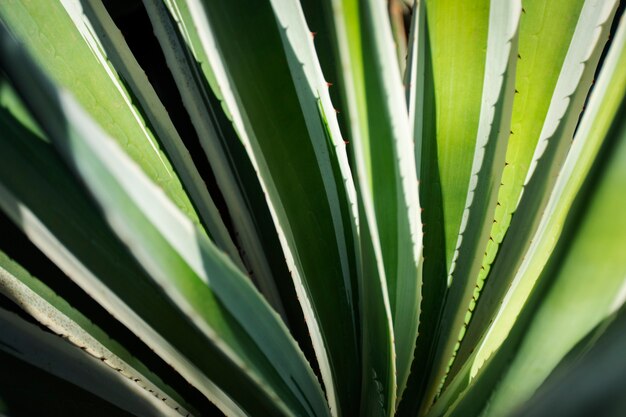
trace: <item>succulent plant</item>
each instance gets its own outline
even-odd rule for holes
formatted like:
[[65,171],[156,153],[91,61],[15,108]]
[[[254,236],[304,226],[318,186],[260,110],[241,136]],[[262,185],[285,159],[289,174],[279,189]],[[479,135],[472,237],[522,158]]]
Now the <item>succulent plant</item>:
[[560,415],[624,415],[626,310],[626,23],[617,0],[389,0],[142,0],[2,0],[0,8],[0,415],[144,415],[482,417]]

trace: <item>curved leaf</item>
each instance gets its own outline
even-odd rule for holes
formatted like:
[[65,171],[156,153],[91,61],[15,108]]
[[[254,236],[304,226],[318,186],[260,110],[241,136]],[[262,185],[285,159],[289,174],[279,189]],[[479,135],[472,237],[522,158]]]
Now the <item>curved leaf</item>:
[[[250,413],[272,410],[281,414],[326,415],[328,411],[321,389],[311,369],[281,321],[238,269],[191,223],[94,122],[65,90],[54,89],[17,46],[4,37],[2,52],[2,66],[69,165],[78,172],[100,206],[109,224],[147,272],[154,283],[176,307],[184,319],[181,324],[189,323],[205,340],[207,354],[214,350],[209,361],[226,361],[222,366],[231,365],[240,384],[249,383],[253,389],[247,396],[243,386],[235,388],[225,380],[233,376],[218,374],[216,369],[206,373],[224,385],[227,392],[244,408],[250,407]],[[207,392],[215,389],[211,385],[201,387]]]
[[109,337],[97,326],[70,305],[42,282],[30,274],[0,251],[0,293],[10,299],[43,325],[92,356],[135,383],[159,400],[155,408],[160,409],[165,406],[171,408],[160,413],[167,414],[174,410],[179,414],[185,416],[189,412],[181,405],[183,401],[179,394],[174,391],[155,375],[150,372],[139,360],[134,357],[121,345]]

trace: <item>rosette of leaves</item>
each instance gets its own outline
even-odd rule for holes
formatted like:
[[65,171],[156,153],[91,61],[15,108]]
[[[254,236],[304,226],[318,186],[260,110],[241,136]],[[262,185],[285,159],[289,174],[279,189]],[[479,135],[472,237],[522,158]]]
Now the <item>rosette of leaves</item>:
[[148,0],[133,2],[90,0],[3,0],[0,5],[0,412],[4,415],[66,415],[391,416],[622,415],[626,410],[621,388],[626,380],[624,327],[626,291],[626,26],[617,0],[398,1],[366,0]]

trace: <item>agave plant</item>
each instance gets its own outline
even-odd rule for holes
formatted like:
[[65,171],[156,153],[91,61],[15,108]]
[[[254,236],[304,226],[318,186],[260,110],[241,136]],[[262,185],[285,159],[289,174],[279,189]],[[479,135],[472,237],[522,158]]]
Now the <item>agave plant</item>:
[[92,0],[2,0],[0,12],[0,415],[56,415],[401,416],[457,416],[624,415],[626,370],[626,180],[626,21],[616,0],[420,0],[414,3],[397,0],[149,0],[134,2]]

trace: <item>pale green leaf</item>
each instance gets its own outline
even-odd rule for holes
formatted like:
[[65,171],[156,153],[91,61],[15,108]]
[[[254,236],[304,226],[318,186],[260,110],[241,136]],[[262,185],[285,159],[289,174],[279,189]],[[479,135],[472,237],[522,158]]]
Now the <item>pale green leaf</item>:
[[[500,255],[491,269],[495,284],[488,287],[490,294],[479,302],[476,314],[477,320],[470,339],[474,342],[488,326],[487,335],[478,348],[480,350],[473,373],[504,339],[512,325],[512,321],[519,313],[546,259],[544,255],[551,253],[548,245],[542,255],[537,246],[556,238],[548,232],[542,241],[541,235],[546,233],[545,228],[555,204],[559,201],[562,190],[555,189],[555,183],[566,157],[577,158],[570,150],[572,136],[578,120],[579,114],[588,92],[595,69],[606,41],[616,6],[616,2],[586,2],[572,39],[572,44],[565,58],[562,70],[556,85],[552,101],[524,186],[524,193],[510,227],[511,238],[505,241]],[[537,269],[525,278],[529,264],[535,262]],[[560,177],[561,185],[568,181],[568,172],[566,170]],[[574,195],[583,177],[579,176],[573,190],[568,192]],[[569,162],[571,173],[576,165],[575,159]],[[506,182],[506,167],[502,182]],[[567,213],[567,205],[561,210]],[[554,223],[559,221],[555,216]]]
[[[626,190],[626,127],[622,118],[626,93],[626,74],[622,71],[626,58],[626,24],[622,24],[604,68],[590,105],[591,110],[583,122],[559,179],[566,178],[567,182],[562,185],[558,181],[553,196],[555,203],[548,205],[549,220],[534,239],[527,259],[532,260],[525,269],[526,262],[520,270],[523,282],[531,288],[546,262],[547,254],[551,253],[559,236],[568,241],[569,247],[552,286],[539,307],[510,368],[491,400],[487,415],[499,416],[525,401],[543,381],[569,350],[600,322],[619,308],[625,302],[626,274],[625,250],[626,220],[623,215],[622,195],[615,190]],[[594,188],[592,196],[576,231],[572,235],[559,233],[567,212],[607,134],[617,137],[618,142],[606,159],[606,171],[602,173],[600,183]],[[606,117],[593,118],[601,111]],[[533,251],[535,243],[541,248]],[[611,145],[610,136],[606,147]],[[615,126],[610,130],[612,120]]]
[[585,417],[596,413],[601,409],[603,415],[617,417],[623,415],[626,410],[626,405],[623,394],[626,372],[626,364],[623,360],[623,353],[626,348],[625,315],[623,309],[605,321],[597,333],[600,333],[593,345],[582,357],[563,362],[549,379],[531,399],[514,413],[514,417]]
[[[514,85],[517,56],[517,36],[521,2],[505,2],[491,1],[490,6],[485,69],[479,118],[467,195],[455,251],[448,277],[448,288],[439,329],[431,391],[441,388],[453,363],[480,292],[477,280],[492,224],[492,217],[496,205],[499,182],[505,163],[504,159],[509,132],[514,93]],[[433,399],[431,393],[425,400],[430,403]]]

